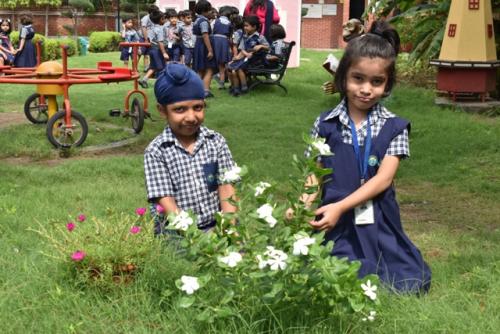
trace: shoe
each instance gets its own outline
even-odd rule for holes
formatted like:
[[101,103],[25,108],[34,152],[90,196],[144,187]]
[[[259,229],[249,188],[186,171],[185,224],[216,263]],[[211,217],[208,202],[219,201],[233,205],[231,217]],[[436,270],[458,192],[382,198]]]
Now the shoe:
[[205,96],[203,97],[208,98],[212,98],[215,96],[209,91],[205,91]]
[[232,90],[231,95],[234,97],[238,97],[242,94],[241,93],[240,89],[236,88]]
[[248,87],[244,89],[242,87],[241,92],[240,94],[243,95],[248,93],[249,91]]
[[138,83],[142,88],[147,89],[149,86],[147,82],[148,81],[146,81],[143,79],[139,80],[138,79]]

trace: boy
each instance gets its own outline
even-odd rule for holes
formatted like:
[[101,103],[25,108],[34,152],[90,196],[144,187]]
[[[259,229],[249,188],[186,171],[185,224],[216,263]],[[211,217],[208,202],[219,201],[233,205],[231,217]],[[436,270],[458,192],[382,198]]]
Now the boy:
[[148,31],[148,39],[151,44],[149,49],[150,63],[149,69],[142,79],[138,80],[139,85],[144,88],[149,88],[148,81],[155,72],[157,73],[164,69],[165,61],[169,60],[168,54],[164,46],[164,29],[163,25],[165,20],[163,13],[159,12],[153,12],[150,14],[150,18],[154,25],[152,29]]
[[[219,211],[234,213],[237,209],[226,200],[234,196],[234,187],[230,184],[222,184],[219,175],[235,166],[231,154],[224,138],[219,134],[203,126],[205,107],[204,97],[205,93],[203,82],[196,73],[181,64],[169,63],[159,75],[154,88],[160,114],[166,119],[168,124],[164,131],[152,141],[146,149],[144,158],[146,187],[148,199],[152,204],[152,213],[155,214],[155,204],[162,205],[166,214],[191,209],[198,216],[197,227],[206,231],[215,225],[214,214]],[[163,223],[158,221],[155,225],[155,234],[164,233]]]
[[169,24],[164,26],[165,35],[164,40],[165,45],[170,61],[180,62],[181,54],[181,47],[179,33],[178,20],[178,16],[177,12],[173,9],[166,10],[165,16]]
[[[142,17],[140,21],[140,32],[141,42],[149,42],[149,35],[148,31],[152,30],[154,23],[151,21],[150,16],[153,12],[160,12],[159,8],[155,5],[151,5],[148,9],[148,14]],[[147,72],[149,65],[149,48],[144,47],[140,49],[144,57],[144,72]]]
[[183,63],[187,66],[191,67],[192,65],[193,54],[196,38],[193,34],[193,22],[192,20],[193,16],[190,10],[185,10],[184,13],[184,23],[179,32],[181,37],[182,42],[183,58]]
[[[124,18],[122,21],[122,27],[121,36],[125,42],[140,42],[140,37],[137,31],[133,27],[133,20],[130,18]],[[121,52],[120,60],[122,60],[125,66],[129,66],[128,65],[129,58],[132,58],[132,47],[122,47]],[[139,49],[139,56],[141,52]]]

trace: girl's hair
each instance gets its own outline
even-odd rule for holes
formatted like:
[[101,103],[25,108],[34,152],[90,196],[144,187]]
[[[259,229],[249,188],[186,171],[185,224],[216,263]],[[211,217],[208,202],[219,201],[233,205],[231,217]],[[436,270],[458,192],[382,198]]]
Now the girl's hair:
[[133,18],[129,17],[123,17],[122,19],[122,23],[125,23],[130,20],[133,21]]
[[1,25],[6,22],[9,24],[9,30],[5,32],[5,33],[2,31],[0,29],[0,33],[3,33],[5,34],[8,35],[11,33],[12,29],[12,25],[10,19],[1,19],[0,17],[0,25]]
[[269,29],[270,35],[269,35],[272,41],[273,40],[283,39],[286,38],[286,34],[285,30],[283,26],[279,24],[274,24],[270,26],[270,31]]
[[233,29],[234,30],[242,29],[243,27],[243,17],[240,15],[234,15],[231,19],[231,21]]
[[200,0],[196,3],[195,8],[195,13],[199,15],[202,15],[202,13],[206,13],[211,11],[212,10],[212,6],[210,2],[205,0]]
[[260,31],[260,22],[258,17],[254,15],[252,15],[244,17],[244,23],[246,23],[252,26],[256,27],[256,31]]
[[232,10],[230,6],[223,6],[219,8],[219,16],[224,16],[230,18],[228,17],[232,14]]
[[33,20],[33,18],[31,14],[23,14],[20,19],[21,24],[23,25],[27,25],[32,24]]
[[155,24],[160,24],[160,22],[164,14],[160,11],[154,11],[148,15],[150,15],[150,20]]
[[258,8],[261,7],[265,7],[267,1],[265,0],[253,0],[253,1],[250,7],[250,11],[251,13],[255,13]]
[[186,14],[186,10],[181,10],[183,11],[179,11],[178,14],[179,19],[184,18]]
[[384,97],[389,95],[396,81],[395,64],[400,45],[400,39],[397,31],[384,21],[375,21],[372,25],[369,33],[362,35],[351,40],[346,47],[345,52],[339,63],[335,77],[335,85],[342,97],[346,96],[346,91],[347,73],[350,67],[357,62],[363,57],[370,58],[381,58],[390,61],[387,70],[388,79],[385,88]]
[[168,19],[172,18],[173,17],[178,17],[178,14],[176,10],[171,8],[169,9],[167,9],[165,13],[165,17]]
[[148,14],[152,14],[154,12],[159,12],[160,10],[158,6],[154,5],[150,5],[148,8]]

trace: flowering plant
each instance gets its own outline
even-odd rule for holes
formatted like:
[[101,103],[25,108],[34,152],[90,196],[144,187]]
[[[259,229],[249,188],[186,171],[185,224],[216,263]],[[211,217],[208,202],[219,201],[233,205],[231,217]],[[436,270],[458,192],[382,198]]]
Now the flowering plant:
[[43,253],[58,260],[70,269],[78,281],[99,286],[105,286],[115,283],[126,283],[131,281],[149,259],[160,251],[161,247],[159,243],[152,234],[152,224],[144,216],[146,208],[137,208],[134,214],[118,214],[109,209],[105,218],[89,218],[82,214],[68,222],[52,221],[47,224],[39,224],[39,228],[35,231],[47,240],[53,251]]
[[[293,161],[301,174],[291,181],[293,190],[286,195],[288,200],[280,202],[274,194],[274,185],[270,182],[251,183],[240,169],[228,171],[229,175],[222,176],[223,180],[236,180],[237,200],[228,200],[239,209],[236,213],[217,214],[217,223],[211,234],[200,231],[195,224],[196,216],[189,211],[170,216],[168,229],[176,230],[183,238],[166,237],[167,243],[174,244],[179,256],[195,264],[198,269],[197,274],[181,272],[177,281],[178,295],[168,288],[165,294],[177,298],[177,306],[187,308],[197,308],[197,320],[211,322],[220,317],[239,316],[246,305],[254,310],[260,307],[273,313],[288,312],[294,307],[307,316],[329,317],[350,314],[355,316],[360,323],[375,320],[376,309],[379,304],[376,294],[377,276],[371,275],[360,280],[357,276],[360,264],[331,256],[332,242],[324,243],[324,233],[313,231],[308,222],[314,218],[314,213],[299,200],[300,194],[318,192],[320,185],[306,187],[304,180],[313,173],[320,180],[332,171],[318,167],[316,160],[320,155],[332,155],[324,139],[308,139],[312,153],[309,159],[294,157]],[[294,218],[285,219],[286,208],[294,208]]]

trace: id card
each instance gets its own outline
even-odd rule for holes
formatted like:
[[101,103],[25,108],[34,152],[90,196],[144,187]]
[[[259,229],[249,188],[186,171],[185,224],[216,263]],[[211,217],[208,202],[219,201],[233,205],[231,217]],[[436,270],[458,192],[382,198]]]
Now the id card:
[[374,213],[373,204],[372,200],[369,200],[365,202],[356,207],[355,207],[354,211],[355,215],[355,224],[358,225],[366,225],[373,224],[375,223],[374,218]]
[[173,43],[172,42],[168,42],[168,47],[170,50],[173,46]]

